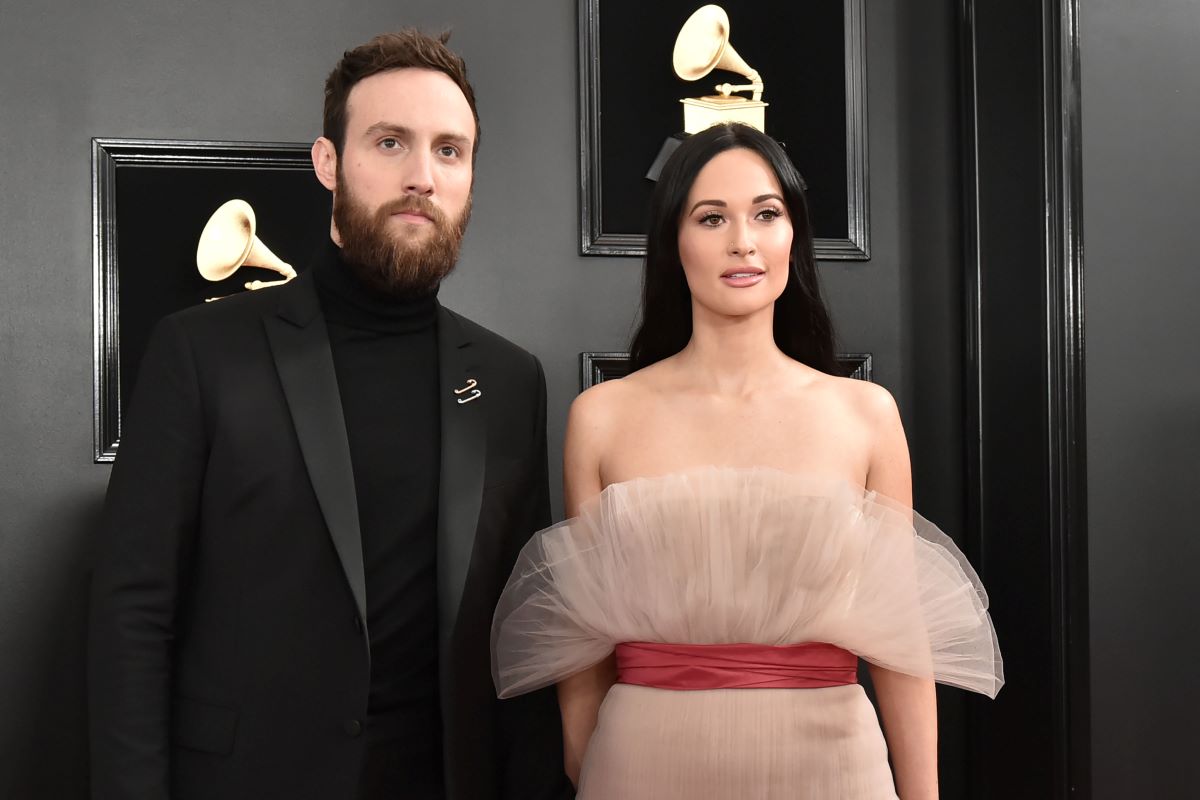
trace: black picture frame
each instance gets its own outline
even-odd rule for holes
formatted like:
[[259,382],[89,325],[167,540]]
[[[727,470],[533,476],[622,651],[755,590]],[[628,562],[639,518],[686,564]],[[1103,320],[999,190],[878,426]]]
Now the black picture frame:
[[[784,143],[807,183],[818,260],[866,260],[870,259],[864,0],[813,0],[809,3],[772,5],[754,15],[748,6],[730,7],[731,44],[764,76],[768,133]],[[667,0],[651,4],[629,0],[579,0],[580,192],[581,254],[600,256],[644,256],[645,250],[644,218],[652,184],[643,177],[664,139],[683,128],[679,98],[706,93],[709,78],[688,84],[674,76],[670,54],[679,28],[703,0]],[[776,42],[781,30],[796,38],[790,43]],[[616,46],[607,41],[619,33],[621,40]]]
[[[624,352],[597,352],[590,351],[580,353],[580,392],[584,391],[592,386],[605,381],[623,377],[631,371],[630,353]],[[836,355],[845,376],[866,381],[872,381],[872,353],[848,353]]]
[[94,386],[93,433],[95,463],[112,462],[120,444],[122,403],[136,380],[137,367],[153,326],[165,315],[212,298],[243,291],[245,281],[279,279],[278,273],[245,266],[223,282],[209,283],[198,274],[194,252],[207,217],[228,199],[243,198],[256,210],[257,234],[275,254],[303,272],[313,249],[329,230],[330,194],[313,176],[309,144],[287,143],[92,138]]

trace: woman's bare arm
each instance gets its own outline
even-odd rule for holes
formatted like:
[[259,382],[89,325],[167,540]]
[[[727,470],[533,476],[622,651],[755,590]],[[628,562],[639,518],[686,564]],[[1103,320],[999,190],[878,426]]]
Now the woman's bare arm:
[[[610,397],[616,387],[600,384],[576,398],[569,413],[564,448],[564,466],[563,471],[565,510],[568,517],[576,516],[584,502],[598,495],[602,489],[601,465],[602,447],[607,438],[607,423],[612,414]],[[616,678],[615,660],[610,656],[598,664],[559,682],[557,688],[563,731],[565,772],[577,787],[582,761],[595,726],[600,705]]]
[[[927,800],[938,797],[936,700],[932,678],[920,678],[872,665],[870,669],[895,773],[898,794],[902,800]],[[867,488],[911,508],[912,502],[911,468],[907,443],[897,408],[892,396],[881,388],[872,386],[867,404],[875,433],[867,480]]]

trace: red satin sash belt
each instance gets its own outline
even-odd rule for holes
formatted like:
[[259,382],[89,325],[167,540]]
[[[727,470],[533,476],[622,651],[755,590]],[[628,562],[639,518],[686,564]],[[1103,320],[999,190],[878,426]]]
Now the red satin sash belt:
[[848,651],[828,643],[813,642],[781,646],[750,644],[711,644],[705,645],[632,642],[618,644],[615,649],[618,682],[673,690],[698,690],[724,688],[819,688],[853,684],[857,682],[857,657]]

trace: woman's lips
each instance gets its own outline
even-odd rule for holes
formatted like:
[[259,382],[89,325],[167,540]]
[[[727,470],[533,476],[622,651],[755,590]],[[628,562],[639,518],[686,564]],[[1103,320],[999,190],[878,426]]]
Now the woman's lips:
[[757,268],[737,268],[725,271],[720,277],[721,281],[730,287],[741,288],[752,286],[762,281],[765,277],[765,271]]

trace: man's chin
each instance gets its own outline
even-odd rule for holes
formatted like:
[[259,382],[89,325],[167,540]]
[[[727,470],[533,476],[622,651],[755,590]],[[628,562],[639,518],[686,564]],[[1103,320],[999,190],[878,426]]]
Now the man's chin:
[[429,259],[431,254],[426,246],[427,242],[422,239],[416,239],[412,237],[394,237],[392,243],[392,258],[410,262],[423,262]]
[[397,247],[411,249],[413,245],[423,244],[432,238],[437,234],[437,226],[432,223],[414,223],[393,218],[388,221],[387,227],[392,241]]

